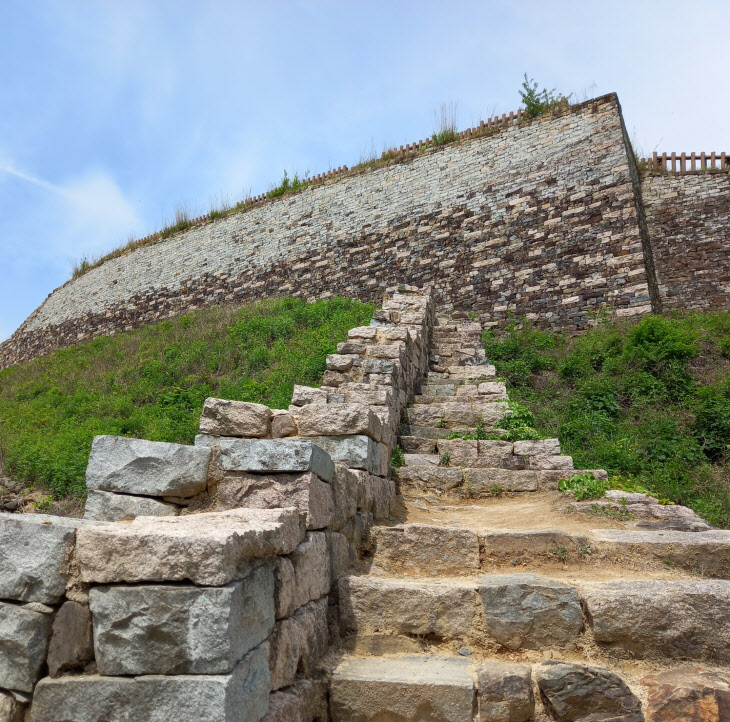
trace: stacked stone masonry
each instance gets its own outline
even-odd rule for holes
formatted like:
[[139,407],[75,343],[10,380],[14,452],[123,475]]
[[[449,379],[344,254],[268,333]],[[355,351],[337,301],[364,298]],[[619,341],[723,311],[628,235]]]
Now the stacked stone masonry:
[[415,155],[389,166],[345,176],[261,206],[189,230],[170,239],[109,260],[56,290],[0,349],[0,368],[96,336],[126,330],[201,307],[287,295],[317,298],[336,294],[376,302],[388,286],[402,282],[431,286],[441,306],[484,312],[487,323],[524,314],[555,327],[573,329],[586,325],[589,313],[606,304],[619,314],[633,316],[650,311],[651,305],[631,167],[617,96],[608,95],[546,117],[529,120]]
[[[631,512],[638,521],[605,529],[546,528],[536,510],[543,499],[555,505],[557,483],[575,472],[556,439],[507,441],[500,425],[510,414],[507,391],[480,348],[481,328],[462,313],[435,316],[431,293],[403,285],[387,299],[368,327],[354,329],[331,357],[321,388],[296,387],[288,410],[219,399],[206,401],[194,447],[106,436],[95,439],[87,472],[89,497],[83,521],[40,515],[0,515],[0,721],[5,722],[229,721],[301,722],[629,720],[726,720],[730,700],[730,533],[712,528],[688,509],[663,506],[647,495],[612,492],[598,502],[600,514]],[[503,529],[472,527],[475,511],[487,522],[503,502],[522,510]],[[410,518],[428,506],[439,514],[454,514],[454,524],[416,523]],[[561,511],[565,519],[588,513],[575,501]],[[405,452],[394,475],[389,462],[397,443]]]
[[353,329],[337,355],[330,356],[322,388],[296,387],[290,410],[273,410],[261,405],[215,399],[206,401],[195,446],[104,436],[94,439],[86,476],[89,493],[84,520],[38,515],[0,515],[0,720],[47,722],[146,720],[281,721],[302,718],[299,708],[326,710],[326,689],[320,665],[331,644],[332,590],[343,575],[356,570],[374,522],[388,522],[396,496],[389,463],[402,410],[426,371],[434,312],[431,297],[406,286],[387,299],[378,315],[384,326]]
[[679,175],[669,173],[648,175],[643,182],[642,192],[660,292],[665,310],[716,310],[727,309],[730,296],[730,173],[726,172],[701,172]]

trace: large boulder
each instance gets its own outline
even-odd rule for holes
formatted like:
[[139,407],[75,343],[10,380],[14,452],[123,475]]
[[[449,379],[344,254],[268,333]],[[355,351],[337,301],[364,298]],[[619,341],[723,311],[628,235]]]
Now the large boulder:
[[37,603],[32,603],[27,606],[22,606],[0,602],[0,687],[23,692],[32,692],[46,658],[46,653],[53,620],[53,609]]
[[56,604],[64,594],[69,574],[68,562],[73,552],[77,527],[91,528],[101,525],[83,520],[37,514],[14,514],[0,513],[0,598],[11,600]]
[[634,653],[640,656],[661,655],[676,659],[705,659],[726,663],[730,660],[730,582],[717,580],[683,580],[677,581],[633,580],[598,584],[584,590],[583,597],[588,618],[597,642]]
[[535,668],[535,677],[541,692],[557,720],[569,722],[598,722],[602,721],[644,722],[640,701],[619,676],[607,670],[584,665],[559,662],[544,662]]
[[249,568],[247,561],[292,552],[303,538],[303,531],[297,509],[238,509],[229,511],[195,514],[173,517],[139,517],[130,522],[84,527],[78,532],[77,559],[82,580],[89,583],[105,584],[127,582],[191,581],[197,585],[222,586],[245,575]]
[[269,433],[272,413],[268,407],[261,404],[212,398],[208,398],[205,402],[200,420],[200,431],[205,434],[233,437],[266,437]]
[[256,568],[246,579],[233,582],[224,587],[204,588],[185,586],[152,585],[95,587],[90,590],[90,604],[94,622],[94,642],[99,673],[105,675],[174,674],[228,674],[242,657],[266,639],[274,624],[273,577],[270,565],[264,564]]
[[573,647],[583,628],[583,620],[579,594],[576,588],[535,574],[515,574],[509,575],[482,576],[479,581],[479,594],[481,598],[488,636],[508,649],[543,649],[553,647]]
[[132,677],[82,676],[69,676],[56,679],[44,678],[37,686],[33,701],[32,719],[44,722],[127,722],[134,720],[149,722],[218,722],[259,722],[266,713],[269,699],[269,671],[267,661],[267,644],[262,644],[250,653],[227,675],[155,675]]
[[649,675],[641,679],[641,683],[648,688],[647,718],[653,722],[676,722],[681,719],[690,722],[723,722],[730,719],[730,674],[695,666],[686,666]]
[[339,580],[340,621],[344,634],[370,634],[379,632],[436,637],[447,639],[459,638],[471,631],[475,618],[476,592],[473,585],[452,583],[446,584],[433,584],[351,576]]
[[[243,439],[221,438],[216,440],[220,447],[220,465],[226,471],[241,471],[274,473],[297,472],[311,472],[326,481],[331,481],[334,475],[334,464],[327,452],[312,440],[284,438],[278,439]],[[199,436],[195,444],[203,443]]]
[[113,436],[97,436],[93,442],[86,474],[86,485],[88,489],[125,493],[134,495],[187,497],[196,495],[206,488],[210,452],[207,448]]

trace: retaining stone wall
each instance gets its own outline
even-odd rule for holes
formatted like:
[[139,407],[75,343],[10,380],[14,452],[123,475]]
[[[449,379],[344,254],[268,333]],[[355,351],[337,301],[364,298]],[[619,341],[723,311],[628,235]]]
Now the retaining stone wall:
[[359,556],[368,552],[371,525],[388,519],[396,496],[389,463],[402,410],[427,371],[434,316],[432,296],[412,287],[401,287],[385,302],[370,326],[351,330],[347,341],[330,357],[322,388],[297,387],[289,410],[272,410],[264,405],[208,399],[195,447],[115,437],[95,438],[87,472],[88,501],[83,521],[43,515],[0,514],[0,710],[20,721],[28,709],[38,722],[163,719],[227,722],[288,722],[293,719],[327,718],[325,686],[315,671],[336,632],[336,595],[329,594],[342,576],[359,568]]
[[643,181],[642,192],[662,301],[665,310],[703,309],[708,310],[728,308],[730,293],[730,172],[710,172],[681,174],[650,174]]
[[572,329],[585,325],[590,311],[606,303],[622,315],[638,315],[651,309],[633,186],[618,99],[613,93],[550,116],[538,118],[425,152],[400,163],[359,174],[345,175],[291,196],[189,230],[173,238],[108,261],[56,290],[0,348],[0,368],[100,335],[126,330],[200,307],[284,295],[315,297],[342,295],[371,301],[379,299],[385,288],[400,281],[431,286],[441,307],[483,312],[486,322],[504,320],[509,313],[525,314],[551,326]]

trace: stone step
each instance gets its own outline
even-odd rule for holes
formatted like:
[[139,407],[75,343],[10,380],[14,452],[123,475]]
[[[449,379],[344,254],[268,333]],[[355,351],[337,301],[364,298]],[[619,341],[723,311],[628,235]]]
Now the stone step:
[[730,579],[730,531],[714,530],[705,532],[645,531],[614,529],[597,529],[581,534],[559,529],[539,529],[520,531],[490,531],[422,524],[404,524],[391,527],[377,527],[373,529],[374,548],[373,565],[388,574],[398,573],[431,577],[434,573],[449,576],[471,575],[480,570],[488,571],[514,563],[536,568],[547,563],[586,567],[613,565],[621,567],[629,560],[647,563],[653,561],[658,569],[675,567],[710,578]]
[[[539,490],[554,489],[556,485],[553,479],[553,472],[543,472],[535,470],[517,470],[491,467],[487,468],[464,468],[457,466],[437,466],[429,463],[403,466],[395,471],[402,490],[410,488],[421,490],[432,490],[442,494],[448,493],[471,498],[481,497],[509,492],[533,492]],[[541,486],[540,474],[546,474]]]
[[424,405],[407,408],[404,413],[404,419],[408,425],[448,428],[453,429],[463,427],[475,427],[481,423],[487,429],[493,428],[510,413],[506,402],[496,402],[480,401],[470,402],[466,400],[443,403]]
[[581,582],[579,586],[535,574],[496,574],[479,576],[475,581],[444,582],[349,576],[340,579],[338,591],[340,631],[352,649],[366,650],[383,635],[395,637],[388,642],[390,653],[410,651],[424,639],[432,646],[453,649],[458,645],[484,647],[485,643],[499,650],[575,650],[596,643],[600,649],[619,658],[700,660],[717,664],[730,664],[730,580],[631,580]]
[[333,672],[330,685],[330,714],[333,722],[361,722],[381,720],[398,720],[404,722],[416,722],[429,719],[444,722],[471,722],[475,703],[475,684],[470,670],[471,660],[457,657],[401,656],[394,659],[379,657],[346,657]]

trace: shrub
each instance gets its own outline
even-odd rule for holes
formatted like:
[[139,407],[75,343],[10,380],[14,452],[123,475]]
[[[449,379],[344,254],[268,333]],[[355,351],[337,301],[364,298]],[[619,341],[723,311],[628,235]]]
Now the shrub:
[[531,118],[540,116],[552,110],[563,102],[567,104],[568,99],[564,96],[557,94],[555,88],[549,91],[545,88],[539,91],[539,84],[531,78],[529,78],[525,72],[523,82],[519,93],[522,101],[525,107],[526,114]]
[[272,198],[279,197],[287,193],[300,190],[306,187],[306,185],[299,177],[297,173],[290,179],[286,170],[285,170],[282,180],[279,185],[272,188],[267,192],[267,197]]

